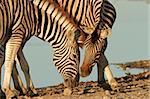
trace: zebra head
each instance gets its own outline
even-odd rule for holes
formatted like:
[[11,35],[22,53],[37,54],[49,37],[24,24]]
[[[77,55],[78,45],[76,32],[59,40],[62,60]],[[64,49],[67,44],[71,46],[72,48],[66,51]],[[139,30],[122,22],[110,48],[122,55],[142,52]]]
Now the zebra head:
[[64,83],[65,87],[70,88],[76,87],[79,83],[79,62],[80,58],[79,47],[78,41],[83,42],[84,42],[83,39],[84,41],[82,33],[79,29],[74,30],[76,31],[68,30],[70,31],[64,31],[66,35],[63,36],[66,38],[62,39],[62,40],[59,44],[55,44],[54,55],[53,62],[54,60],[55,65],[57,68],[59,72],[62,76],[64,80]]
[[105,51],[107,44],[107,40],[101,37],[101,33],[98,32],[98,30],[95,30],[97,31],[92,34],[87,36],[86,40],[85,41],[83,47],[84,45],[85,53],[83,63],[80,68],[80,76],[84,77],[88,76],[91,72],[92,71],[92,67],[96,64],[100,57],[101,53],[103,53]]

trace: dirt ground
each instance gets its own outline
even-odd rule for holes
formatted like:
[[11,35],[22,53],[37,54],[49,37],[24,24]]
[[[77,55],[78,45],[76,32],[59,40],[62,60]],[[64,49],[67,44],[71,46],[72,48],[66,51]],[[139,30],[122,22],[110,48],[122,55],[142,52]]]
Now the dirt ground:
[[92,81],[88,82],[80,82],[80,85],[76,88],[73,89],[73,92],[71,96],[65,96],[63,95],[63,91],[64,87],[63,84],[60,84],[55,86],[51,86],[43,88],[37,88],[38,94],[38,96],[31,97],[25,96],[18,96],[19,99],[150,99],[150,72],[146,72],[138,74],[134,75],[131,75],[119,78],[116,78],[117,82],[121,85],[115,90],[111,90],[111,88],[106,84],[98,85],[97,82]]

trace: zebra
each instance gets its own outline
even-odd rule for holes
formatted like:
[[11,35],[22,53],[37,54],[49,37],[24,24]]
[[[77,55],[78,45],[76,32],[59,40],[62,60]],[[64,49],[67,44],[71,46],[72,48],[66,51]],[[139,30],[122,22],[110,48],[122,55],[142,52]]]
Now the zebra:
[[[91,4],[91,1],[90,2]],[[101,3],[101,2],[100,1],[100,3]],[[95,4],[96,4],[96,3],[95,2]]]
[[33,36],[35,36],[45,41],[50,43],[52,46],[54,51],[54,55],[53,60],[55,64],[55,65],[59,72],[63,77],[65,86],[70,89],[78,85],[78,81],[79,77],[78,75],[79,71],[79,48],[77,42],[77,41],[82,33],[78,27],[74,23],[56,3],[51,0],[35,0],[31,1],[25,0],[5,0],[0,2],[0,19],[3,21],[1,22],[0,39],[1,45],[6,46],[5,55],[5,68],[3,86],[4,90],[6,94],[10,94],[11,90],[9,89],[10,87],[10,79],[13,66],[15,57],[19,54],[18,52],[22,49],[26,42]]
[[[116,80],[115,80],[111,71],[109,67],[109,64],[104,52],[106,52],[105,51],[107,47],[107,37],[111,34],[111,30],[116,18],[116,12],[115,8],[108,0],[104,0],[102,6],[100,17],[101,19],[98,25],[97,29],[95,29],[94,33],[90,36],[88,36],[86,40],[85,40],[83,45],[85,46],[85,54],[82,66],[80,67],[81,71],[80,72],[80,76],[84,77],[88,76],[91,72],[92,71],[92,67],[97,63],[98,73],[98,83],[100,84],[104,82],[105,82],[104,77],[104,71],[108,80],[108,83],[111,85],[112,89],[119,86],[119,85]],[[101,39],[103,39],[103,45],[100,45]],[[96,54],[98,55],[95,55]]]

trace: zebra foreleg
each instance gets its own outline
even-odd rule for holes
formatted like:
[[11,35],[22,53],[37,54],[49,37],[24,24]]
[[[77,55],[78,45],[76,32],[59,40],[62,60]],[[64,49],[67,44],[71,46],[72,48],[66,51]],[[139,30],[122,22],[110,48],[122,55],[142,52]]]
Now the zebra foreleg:
[[72,94],[72,88],[77,87],[79,85],[79,81],[80,77],[79,72],[76,76],[76,77],[73,81],[72,78],[66,79],[64,81],[64,86],[68,88],[65,88],[63,94],[66,96],[68,96]]
[[18,65],[20,63],[21,68],[25,76],[26,81],[27,85],[27,95],[32,96],[33,96],[37,95],[37,91],[35,89],[32,81],[31,78],[29,71],[29,66],[22,51],[22,49],[20,49],[17,55],[18,63],[17,61]]
[[101,53],[99,58],[97,62],[98,78],[98,83],[100,84],[105,83],[104,72],[104,68],[108,65],[108,61],[105,56],[104,53]]
[[116,80],[115,80],[111,71],[109,65],[107,65],[104,70],[105,73],[108,80],[108,82],[112,89],[115,90],[119,85]]
[[[16,75],[14,76],[12,76],[12,77],[14,81],[14,85],[17,90],[23,93],[25,92],[25,89],[21,80],[18,74],[18,72],[15,66],[15,63],[14,66],[13,70],[12,75]],[[1,70],[2,66],[4,63],[5,49],[5,47],[1,45],[0,46],[0,74],[1,74]],[[2,98],[2,99],[6,96],[5,95],[1,88],[1,83],[0,85],[0,99]],[[1,81],[1,75],[0,76],[0,83]],[[17,86],[19,87],[16,87]],[[21,86],[21,87],[20,88],[20,86]]]
[[[14,36],[12,33],[12,35],[8,41],[6,45],[5,59],[5,63],[4,78],[3,85],[4,91],[6,95],[7,98],[10,99],[11,97],[15,97],[15,96],[19,94],[15,92],[13,92],[10,88],[10,83],[12,71],[15,58],[20,47],[22,42],[22,39],[20,35],[18,33],[18,36],[14,34]],[[18,31],[19,33],[19,30]]]
[[104,67],[102,67],[102,66],[98,61],[97,63],[97,67],[98,79],[98,84],[100,84],[105,83],[104,72]]
[[113,89],[118,86],[118,84],[116,80],[114,78],[109,66],[108,61],[105,56],[106,55],[102,54],[101,55],[97,63],[98,71],[98,83],[100,84],[105,83],[104,74],[104,72],[108,80],[108,82],[112,89]]

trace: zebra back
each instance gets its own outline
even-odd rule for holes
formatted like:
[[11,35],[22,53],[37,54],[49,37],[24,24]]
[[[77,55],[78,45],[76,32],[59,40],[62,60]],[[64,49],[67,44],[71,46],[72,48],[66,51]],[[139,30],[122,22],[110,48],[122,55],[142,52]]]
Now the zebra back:
[[63,8],[64,8],[65,11],[69,13],[70,17],[72,17],[74,20],[80,27],[84,32],[88,34],[92,34],[97,26],[100,20],[100,15],[101,7],[103,0],[54,0]]

